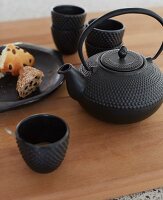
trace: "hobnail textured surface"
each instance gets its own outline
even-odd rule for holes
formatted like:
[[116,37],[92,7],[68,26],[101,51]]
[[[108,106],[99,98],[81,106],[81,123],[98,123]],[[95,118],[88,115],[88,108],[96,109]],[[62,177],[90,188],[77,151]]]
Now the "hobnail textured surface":
[[131,51],[127,51],[127,54],[124,59],[119,58],[119,56],[118,54],[119,50],[112,50],[114,51],[109,51],[102,55],[100,60],[103,65],[109,69],[111,69],[117,71],[130,71],[135,70],[141,67],[142,66],[144,61],[142,56],[141,56],[137,53]]
[[33,145],[26,143],[20,139],[17,138],[17,142],[19,149],[20,152],[23,158],[29,167],[33,170],[40,173],[47,173],[51,172],[59,167],[63,160],[64,159],[68,144],[68,137],[64,139],[66,140],[62,140],[57,143],[57,144],[45,146],[43,147],[37,147]]
[[80,15],[61,15],[57,13],[52,11],[51,14],[53,26],[60,30],[74,30],[79,29],[84,25],[86,17],[86,13],[84,13]]
[[140,73],[139,76],[127,76],[129,77],[124,76],[116,79],[111,73],[106,79],[106,72],[103,70],[99,69],[97,73],[89,78],[88,78],[87,82],[87,86],[85,90],[84,95],[85,97],[90,99],[98,104],[103,105],[107,107],[127,109],[137,109],[148,106],[160,100],[163,96],[163,80],[162,82],[163,77],[161,73],[155,69],[155,70],[149,69],[151,70],[147,73],[142,75]]
[[108,32],[110,31],[102,31],[94,29],[93,29],[87,37],[87,39],[88,43],[94,46],[100,47],[103,48],[113,48],[121,44],[123,40],[124,30],[124,29],[112,31]]
[[[99,62],[100,56],[104,53],[105,53],[104,51],[103,53],[99,53],[94,55],[92,60],[90,57],[87,61],[87,65],[88,69],[93,68],[93,67],[96,68],[98,67],[97,63]],[[87,70],[82,64],[79,68],[80,73],[84,76],[87,77],[87,76],[91,76],[92,75],[92,71],[91,70]]]
[[76,52],[77,51],[78,43],[80,36],[84,30],[85,29],[85,25],[84,27],[78,30],[70,31],[61,31],[53,27],[51,27],[51,31],[52,33],[53,39],[59,51],[64,54],[72,54]]
[[149,116],[156,111],[163,101],[163,75],[159,69],[152,63],[145,61],[145,65],[140,69],[135,71],[129,72],[121,72],[107,71],[99,66],[98,60],[102,54],[98,54],[88,59],[88,68],[93,67],[97,69],[92,72],[85,70],[81,65],[80,70],[85,77],[86,81],[86,86],[84,91],[83,98],[80,103],[84,107],[92,114],[99,118],[109,121],[120,123],[129,123],[138,121],[143,119]]
[[89,44],[87,40],[86,40],[85,44],[86,48],[86,52],[88,57],[90,57],[101,52],[102,52],[113,49],[121,49],[119,48],[123,45],[121,44],[113,48],[105,47],[107,48],[102,48],[97,46],[97,47],[90,44]]

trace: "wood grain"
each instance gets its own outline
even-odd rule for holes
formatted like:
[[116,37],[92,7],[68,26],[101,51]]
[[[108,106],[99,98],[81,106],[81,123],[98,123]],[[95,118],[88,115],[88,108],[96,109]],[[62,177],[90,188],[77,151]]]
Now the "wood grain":
[[[0,114],[0,192],[1,199],[10,200],[60,200],[64,199],[71,200],[107,200],[113,197],[149,189],[163,185],[163,106],[151,117],[139,123],[128,125],[115,125],[106,123],[98,120],[89,115],[81,108],[79,104],[70,98],[66,91],[65,83],[57,91],[41,101],[21,108]],[[22,119],[35,113],[49,113],[57,115],[64,118],[70,126],[71,134],[70,143],[65,160],[58,170],[52,173],[45,175],[38,174],[30,170],[23,161],[18,151],[15,139],[7,135],[4,130],[5,126],[15,131],[16,124]],[[150,18],[142,15],[138,16],[133,15],[127,16],[118,17],[119,20],[123,21],[126,27],[125,42],[129,48],[140,52],[146,55],[154,54],[162,40],[162,31],[160,25]],[[49,18],[28,20],[0,23],[0,45],[11,42],[21,41],[34,43],[48,47],[55,48],[50,32],[51,23]],[[64,56],[64,61],[79,65],[80,61],[77,54],[69,56]],[[163,71],[163,63],[162,56],[155,61]],[[89,14],[88,19],[102,15],[99,13]],[[163,7],[157,10],[163,16]]]

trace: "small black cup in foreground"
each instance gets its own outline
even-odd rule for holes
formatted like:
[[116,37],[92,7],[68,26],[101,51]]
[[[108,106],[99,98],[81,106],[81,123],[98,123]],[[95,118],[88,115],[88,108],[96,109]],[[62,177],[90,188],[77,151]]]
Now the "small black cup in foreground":
[[83,26],[82,28],[70,31],[67,31],[59,30],[52,26],[51,28],[51,32],[53,37],[54,42],[56,45],[59,51],[64,54],[72,54],[76,52],[77,51],[78,43],[80,37],[83,31],[85,30],[86,26]]
[[[105,20],[94,28],[91,31],[87,37],[86,42],[87,40],[87,43],[93,46],[101,48],[106,48],[111,49],[116,47],[120,45],[122,42],[125,29],[124,25],[120,22],[116,20],[110,19],[106,19],[108,20]],[[88,24],[89,25],[96,19],[93,19],[89,21]]]
[[82,8],[77,6],[71,5],[62,5],[54,7],[52,11],[51,10],[51,14],[53,26],[60,30],[74,30],[82,28],[85,22],[86,14],[85,10]]
[[48,173],[58,168],[58,167],[62,162],[65,156],[68,144],[69,136],[69,129],[66,123],[60,118],[52,115],[46,114],[37,114],[29,117],[21,121],[18,125],[16,129],[16,139],[19,149],[20,153],[21,153],[23,158],[29,167],[33,170],[40,173]]

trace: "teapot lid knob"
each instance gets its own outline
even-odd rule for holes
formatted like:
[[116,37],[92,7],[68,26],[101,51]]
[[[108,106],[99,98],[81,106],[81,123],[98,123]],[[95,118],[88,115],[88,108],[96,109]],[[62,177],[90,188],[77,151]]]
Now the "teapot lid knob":
[[99,57],[101,63],[104,67],[108,69],[108,68],[115,71],[125,72],[125,71],[127,72],[136,70],[140,68],[144,65],[144,57],[137,53],[129,50],[124,46],[123,45],[120,49],[116,49],[110,50],[106,52],[104,52],[100,58]]
[[125,58],[128,52],[127,48],[124,46],[122,46],[118,52],[118,54],[120,58],[121,59]]

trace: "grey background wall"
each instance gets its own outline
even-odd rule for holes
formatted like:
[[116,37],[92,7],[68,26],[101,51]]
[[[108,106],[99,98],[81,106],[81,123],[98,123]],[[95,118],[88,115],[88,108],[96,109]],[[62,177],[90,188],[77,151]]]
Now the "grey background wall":
[[163,6],[163,0],[0,0],[0,21],[18,20],[19,19],[34,18],[46,16],[50,16],[50,11],[53,6],[61,4],[72,4],[79,5],[85,8],[88,12],[99,11],[104,10],[102,11],[109,10],[124,7],[136,7],[134,6],[141,7],[152,7],[152,6],[156,7]]

